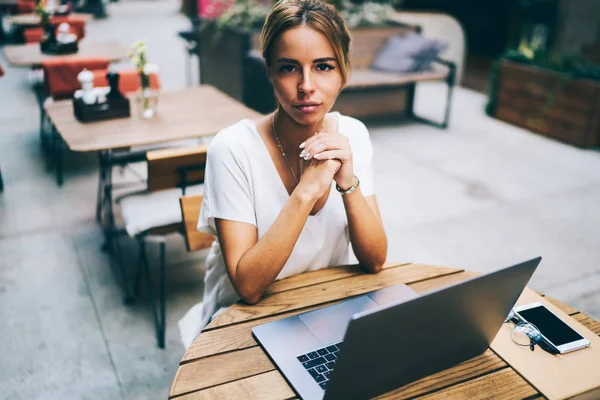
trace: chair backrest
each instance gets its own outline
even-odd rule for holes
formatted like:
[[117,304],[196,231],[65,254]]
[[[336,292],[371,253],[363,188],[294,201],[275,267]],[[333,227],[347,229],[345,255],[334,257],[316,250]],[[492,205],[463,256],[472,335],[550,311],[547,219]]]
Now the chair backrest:
[[100,69],[107,70],[110,62],[109,58],[88,58],[73,56],[71,57],[59,57],[46,60],[42,62],[42,67],[44,71],[44,79],[46,88],[48,95],[56,99],[63,99],[72,97],[75,91],[82,87],[76,77],[83,69],[94,70]]
[[352,39],[350,45],[349,55],[352,69],[368,69],[377,53],[390,36],[402,36],[411,31],[419,31],[418,26],[406,25],[395,26],[376,28],[357,28],[352,30]]
[[34,0],[17,0],[17,11],[19,14],[26,13],[31,13],[35,11],[35,8],[36,4]]
[[[125,94],[135,92],[141,87],[141,80],[139,74],[136,70],[125,70],[123,71],[117,71],[119,74],[119,88],[120,92]],[[94,87],[109,86],[106,77],[108,70],[94,70],[94,81],[93,83]],[[156,90],[160,90],[160,82],[158,74],[154,73],[150,75],[150,88]]]
[[210,247],[215,240],[214,236],[197,230],[197,226],[203,199],[203,195],[199,195],[195,196],[184,196],[180,198],[180,204],[182,215],[182,219],[184,223],[184,234],[186,245],[188,251],[195,251]]
[[151,151],[146,154],[148,173],[148,191],[151,192],[167,189],[188,186],[204,182],[206,159],[208,146],[204,145],[202,146],[173,148]]

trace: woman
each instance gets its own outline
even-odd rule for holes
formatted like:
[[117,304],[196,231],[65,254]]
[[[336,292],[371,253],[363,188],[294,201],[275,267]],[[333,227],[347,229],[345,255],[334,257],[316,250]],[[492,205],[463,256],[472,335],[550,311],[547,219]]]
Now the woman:
[[366,127],[358,120],[335,113],[328,114],[347,79],[350,35],[345,22],[333,7],[318,0],[285,0],[276,4],[267,18],[261,34],[261,48],[278,103],[277,111],[255,121],[244,120],[219,132],[209,147],[205,183],[205,193],[198,228],[218,236],[208,255],[203,303],[193,307],[179,323],[186,348],[213,317],[240,299],[254,305],[274,280],[312,270],[349,263],[350,244],[362,268],[371,273],[380,272],[386,256],[387,242],[373,190],[372,147]]

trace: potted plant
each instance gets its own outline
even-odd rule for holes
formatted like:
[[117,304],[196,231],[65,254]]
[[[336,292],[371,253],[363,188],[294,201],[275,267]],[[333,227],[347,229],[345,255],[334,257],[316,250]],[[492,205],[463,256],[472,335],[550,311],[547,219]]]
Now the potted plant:
[[591,63],[579,55],[562,55],[553,50],[552,42],[556,26],[555,13],[547,0],[520,0],[522,19],[520,34],[514,49],[510,50],[501,56],[492,69],[491,84],[486,112],[491,116],[528,129],[540,134],[582,147],[591,147],[600,145],[600,66]]
[[489,100],[486,111],[489,115],[533,131],[540,134],[582,147],[594,147],[600,145],[600,66],[591,64],[580,56],[536,57],[534,52],[521,49],[510,51],[501,57],[493,68],[491,89],[489,95]]

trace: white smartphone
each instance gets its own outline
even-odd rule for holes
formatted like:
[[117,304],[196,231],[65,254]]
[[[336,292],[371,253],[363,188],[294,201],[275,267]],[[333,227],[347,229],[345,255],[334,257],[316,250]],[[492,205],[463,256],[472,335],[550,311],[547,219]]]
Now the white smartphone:
[[540,301],[515,307],[514,310],[519,319],[533,324],[539,329],[543,337],[562,354],[590,346],[590,341],[578,333],[547,308]]

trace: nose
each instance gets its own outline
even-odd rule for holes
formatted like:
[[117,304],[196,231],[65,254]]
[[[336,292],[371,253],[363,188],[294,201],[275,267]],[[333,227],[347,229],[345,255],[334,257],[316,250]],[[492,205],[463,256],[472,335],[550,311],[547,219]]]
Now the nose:
[[315,92],[314,83],[311,74],[310,69],[303,71],[302,77],[300,82],[299,83],[298,87],[298,91],[306,95],[309,95]]

